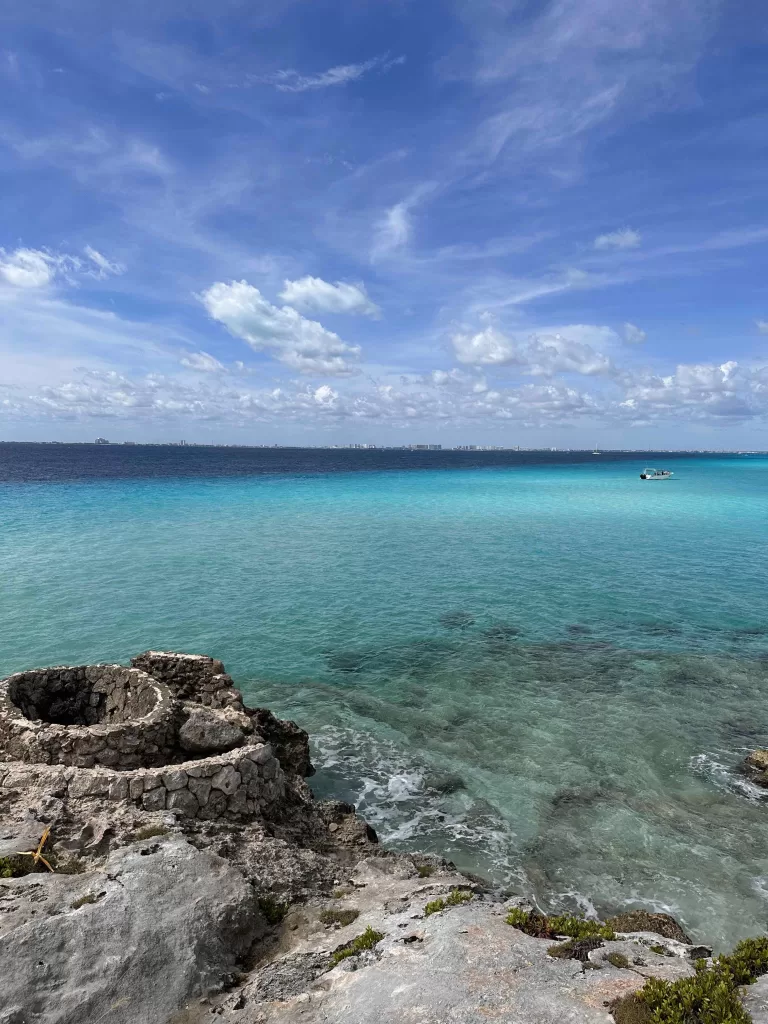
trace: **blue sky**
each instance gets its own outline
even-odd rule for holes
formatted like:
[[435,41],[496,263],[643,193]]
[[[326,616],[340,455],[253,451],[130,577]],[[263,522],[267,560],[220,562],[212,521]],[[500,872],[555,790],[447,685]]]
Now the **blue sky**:
[[63,0],[5,6],[0,27],[0,438],[195,440],[253,443],[411,442],[768,448],[768,178],[767,20],[757,0],[549,0],[458,0],[428,4],[407,0],[241,2]]

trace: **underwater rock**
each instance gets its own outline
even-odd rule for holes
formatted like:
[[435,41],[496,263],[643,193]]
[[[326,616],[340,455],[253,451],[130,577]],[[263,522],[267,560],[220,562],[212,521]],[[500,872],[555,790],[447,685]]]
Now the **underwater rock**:
[[339,651],[326,654],[326,662],[329,668],[336,671],[349,672],[359,672],[363,667],[366,659],[365,655],[359,652],[349,651]]
[[465,611],[457,610],[444,613],[439,617],[439,622],[444,628],[455,629],[462,629],[473,625],[475,621],[474,616],[470,613]]
[[428,774],[425,778],[425,788],[445,794],[451,794],[466,789],[464,781],[459,775],[448,772],[436,772]]
[[588,635],[592,632],[590,627],[580,623],[568,624],[567,631],[572,635]]

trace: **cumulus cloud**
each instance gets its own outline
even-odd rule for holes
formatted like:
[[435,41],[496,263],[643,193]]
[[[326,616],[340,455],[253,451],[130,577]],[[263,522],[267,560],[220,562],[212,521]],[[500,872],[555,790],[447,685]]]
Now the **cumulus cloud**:
[[10,253],[0,248],[0,276],[6,283],[18,288],[39,288],[44,287],[52,282],[58,271],[61,264],[60,259],[45,251],[25,248],[19,248]]
[[520,368],[524,373],[536,376],[551,376],[559,372],[593,375],[610,373],[612,366],[610,359],[580,338],[595,331],[604,335],[613,336],[609,328],[591,328],[586,325],[575,325],[571,328],[564,328],[571,336],[566,338],[563,333],[545,334],[532,334],[525,339],[507,334],[492,325],[472,334],[458,333],[452,338],[455,355],[459,361],[465,364],[492,366],[512,366]]
[[258,289],[244,281],[227,283],[217,282],[200,297],[210,316],[225,326],[231,334],[244,340],[256,351],[267,351],[282,363],[302,373],[344,375],[354,372],[352,363],[361,355],[359,346],[347,344],[333,332],[327,330],[318,322],[305,318],[292,306],[277,307],[264,298]]
[[668,420],[684,418],[716,423],[740,422],[768,414],[768,366],[743,367],[735,361],[728,361],[721,364],[681,364],[669,375],[642,373],[625,378],[626,396],[617,406],[638,421]]
[[759,333],[764,335],[768,335],[768,321],[764,320],[756,320],[756,326]]
[[602,234],[596,237],[594,241],[594,247],[599,250],[631,250],[639,247],[641,243],[641,233],[629,228],[625,228],[610,233]]
[[275,87],[278,91],[298,93],[337,86],[342,86],[359,79],[372,70],[377,69],[385,72],[394,66],[405,62],[405,56],[390,58],[388,54],[383,54],[361,63],[336,66],[319,73],[305,75],[293,69],[282,69],[258,80]]
[[226,369],[221,362],[207,352],[202,351],[196,352],[188,353],[182,357],[180,361],[183,366],[196,371],[210,373],[222,372]]
[[285,280],[283,289],[280,293],[280,298],[290,305],[308,311],[365,315],[376,318],[380,315],[380,308],[371,301],[367,294],[365,285],[361,283],[356,284],[338,281],[332,284],[320,278],[308,276],[293,281]]
[[625,322],[623,326],[623,336],[625,341],[629,344],[641,344],[646,340],[647,336],[646,332],[637,326],[629,322]]

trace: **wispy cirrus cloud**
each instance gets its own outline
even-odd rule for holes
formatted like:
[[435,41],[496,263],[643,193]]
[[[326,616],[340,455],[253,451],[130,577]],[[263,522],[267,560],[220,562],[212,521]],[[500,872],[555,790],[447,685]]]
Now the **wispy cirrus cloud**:
[[371,71],[387,72],[393,67],[404,63],[406,59],[403,55],[391,59],[389,54],[383,54],[362,62],[335,66],[318,73],[304,74],[294,69],[282,69],[253,80],[271,85],[279,91],[293,93],[300,93],[313,90],[342,86],[359,79]]
[[641,243],[642,237],[639,232],[630,228],[624,228],[619,230],[599,235],[594,239],[594,248],[600,250],[630,250],[638,248]]

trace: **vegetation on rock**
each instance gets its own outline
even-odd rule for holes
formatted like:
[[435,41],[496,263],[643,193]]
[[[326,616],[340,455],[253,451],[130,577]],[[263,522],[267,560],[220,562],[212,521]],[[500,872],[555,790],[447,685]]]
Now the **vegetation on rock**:
[[280,902],[269,896],[265,896],[258,899],[258,905],[267,923],[274,926],[282,922],[287,912],[288,908],[285,904]]
[[564,936],[576,939],[598,938],[604,940],[616,940],[616,934],[609,926],[601,922],[568,915],[549,916],[532,911],[526,911],[520,908],[512,908],[506,918],[506,923],[534,937],[553,939]]
[[331,958],[331,967],[335,967],[339,963],[345,959],[357,955],[363,951],[373,949],[375,945],[385,937],[383,933],[379,932],[368,926],[365,931],[354,939],[344,947],[333,954]]
[[352,923],[359,915],[359,910],[349,908],[340,910],[330,909],[322,911],[320,915],[320,921],[326,925],[338,924],[342,926],[346,926]]
[[458,906],[472,899],[472,892],[454,888],[446,899],[439,898],[435,900],[428,902],[425,907],[424,916],[427,917],[433,914],[441,911],[451,906]]
[[739,998],[739,987],[752,983],[768,972],[768,936],[744,940],[737,945],[733,953],[719,956],[710,964],[703,960],[697,961],[694,976],[671,982],[656,978],[650,978],[639,992],[616,1001],[611,1007],[616,1024],[751,1024],[751,1018]]
[[606,955],[604,959],[612,965],[617,968],[625,969],[630,967],[630,963],[628,957],[619,951],[612,951]]

